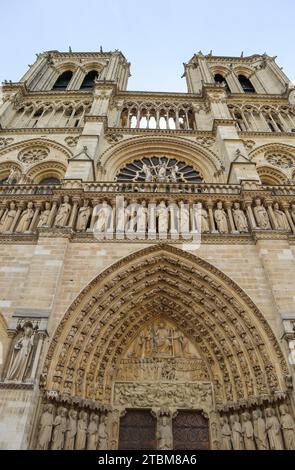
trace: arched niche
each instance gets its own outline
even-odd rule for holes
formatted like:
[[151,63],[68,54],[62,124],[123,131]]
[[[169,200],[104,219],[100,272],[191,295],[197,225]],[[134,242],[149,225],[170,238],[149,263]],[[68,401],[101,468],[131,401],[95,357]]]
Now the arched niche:
[[170,158],[174,158],[178,161],[183,161],[192,166],[203,176],[205,182],[215,182],[215,175],[220,168],[221,162],[217,155],[210,150],[185,139],[165,138],[150,137],[148,138],[137,138],[127,139],[114,145],[104,152],[101,158],[100,165],[105,168],[103,178],[107,181],[113,181],[121,168],[135,160],[145,157],[162,156],[166,156]]

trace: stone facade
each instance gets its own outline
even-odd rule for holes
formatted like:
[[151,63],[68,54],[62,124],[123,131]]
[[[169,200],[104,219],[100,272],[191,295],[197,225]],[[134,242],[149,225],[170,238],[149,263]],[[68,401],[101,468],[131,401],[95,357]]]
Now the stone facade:
[[128,424],[139,418],[152,446],[160,449],[185,448],[184,429],[189,419],[190,448],[234,449],[295,449],[294,400],[295,322],[295,91],[273,57],[256,55],[249,57],[219,57],[197,53],[184,67],[188,93],[158,93],[126,91],[130,65],[120,51],[92,53],[43,52],[18,83],[4,82],[0,105],[0,449],[113,449],[145,445],[131,440]]

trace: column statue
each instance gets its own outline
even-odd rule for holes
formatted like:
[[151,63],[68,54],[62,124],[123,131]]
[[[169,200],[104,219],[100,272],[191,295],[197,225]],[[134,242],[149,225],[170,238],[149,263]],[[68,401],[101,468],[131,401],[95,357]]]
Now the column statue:
[[9,206],[9,208],[3,216],[1,220],[0,228],[0,232],[8,232],[10,229],[13,223],[17,212],[16,210],[16,206],[14,202],[11,202]]
[[252,423],[250,419],[250,416],[248,412],[246,412],[242,414],[242,430],[244,441],[245,449],[248,450],[255,450],[254,435],[254,431]]
[[222,441],[222,449],[225,450],[232,450],[231,431],[231,429],[228,422],[228,418],[225,416],[224,416],[220,418],[221,431]]
[[234,450],[243,450],[244,447],[243,444],[242,428],[239,420],[239,416],[235,414],[230,416],[231,429],[232,435],[232,445]]
[[79,416],[77,427],[77,432],[75,445],[75,449],[78,450],[84,450],[85,448],[86,442],[87,422],[87,414],[84,410],[80,411]]
[[64,446],[65,432],[66,434],[67,424],[67,412],[66,408],[60,407],[62,408],[59,408],[57,416],[55,418],[53,425],[53,431],[52,444],[51,449],[54,450],[62,450]]
[[260,450],[268,450],[269,448],[268,440],[267,436],[266,427],[265,421],[262,416],[261,410],[258,409],[253,412],[253,416],[254,434],[256,445],[259,451]]
[[51,209],[51,204],[48,202],[45,203],[45,208],[41,213],[37,226],[37,228],[40,228],[48,225],[48,220],[50,215]]
[[261,203],[261,199],[257,198],[255,201],[255,206],[253,210],[256,218],[256,222],[257,222],[259,228],[264,229],[271,229],[271,227],[269,219],[267,212],[265,208]]
[[77,231],[84,231],[86,230],[89,219],[91,213],[91,209],[89,206],[89,201],[84,199],[83,206],[79,208],[77,221],[76,228]]
[[26,232],[29,228],[29,227],[34,215],[33,203],[31,202],[29,202],[26,210],[24,210],[21,216],[15,231],[16,231],[16,233]]
[[173,449],[173,440],[172,425],[171,420],[169,417],[165,416],[161,416],[158,420],[157,434],[158,444],[158,449],[161,450],[169,450]]
[[64,196],[63,201],[58,210],[55,220],[54,226],[59,227],[64,227],[67,225],[71,211],[72,206],[69,202],[69,198],[68,196]]
[[227,220],[226,213],[223,208],[222,203],[223,202],[217,202],[217,209],[215,209],[214,213],[214,217],[216,222],[218,231],[221,233],[228,233],[228,225]]
[[280,421],[284,438],[285,444],[287,450],[295,450],[295,424],[294,419],[289,412],[287,405],[282,404],[279,408],[280,412]]
[[286,216],[284,212],[285,211],[280,210],[278,202],[274,203],[274,207],[273,211],[277,224],[278,228],[282,230],[290,230],[289,224]]
[[87,450],[95,450],[97,449],[98,439],[98,417],[96,414],[92,413],[90,417],[90,420],[87,431]]
[[275,414],[273,408],[267,408],[266,411],[266,429],[268,436],[271,450],[283,450],[284,448],[282,438],[281,430],[281,426],[279,421]]
[[39,428],[38,439],[38,443],[37,445],[38,449],[43,450],[48,450],[51,439],[52,430],[53,426],[53,412],[54,408],[52,404],[48,404],[44,406],[43,411],[40,422]]
[[67,423],[66,435],[65,442],[65,450],[72,450],[74,449],[75,439],[77,432],[77,411],[73,409],[70,409],[68,418]]
[[240,209],[240,203],[238,202],[234,202],[233,207],[233,216],[236,227],[236,229],[240,232],[247,232],[249,231],[247,219],[245,214],[243,210]]

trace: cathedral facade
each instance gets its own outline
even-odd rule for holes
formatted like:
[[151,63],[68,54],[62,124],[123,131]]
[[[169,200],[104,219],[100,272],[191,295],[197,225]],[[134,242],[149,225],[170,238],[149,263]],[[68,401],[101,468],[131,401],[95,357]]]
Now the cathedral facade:
[[0,449],[163,449],[223,449],[242,450],[295,449],[294,401],[295,345],[295,88],[273,58],[265,54],[246,57],[222,57],[197,53],[184,65],[187,93],[126,91],[131,66],[119,50],[113,52],[61,53],[57,51],[43,52],[18,83],[4,81],[0,101]]

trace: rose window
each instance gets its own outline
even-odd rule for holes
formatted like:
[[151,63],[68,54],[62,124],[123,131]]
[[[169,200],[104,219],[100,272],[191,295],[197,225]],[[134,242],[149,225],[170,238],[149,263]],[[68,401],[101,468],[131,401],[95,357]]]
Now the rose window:
[[164,157],[155,157],[145,157],[140,160],[135,160],[131,163],[128,163],[125,167],[120,169],[116,177],[116,181],[121,182],[155,182],[178,183],[199,183],[203,181],[203,179],[199,172],[190,165],[182,161],[180,161],[174,158]]
[[275,166],[282,168],[290,168],[295,166],[295,162],[293,156],[289,155],[277,153],[275,154],[267,155],[265,158],[269,163]]
[[33,149],[28,149],[21,152],[18,156],[18,160],[26,164],[31,164],[39,162],[45,159],[46,159],[49,154],[49,150],[46,148],[31,148]]

